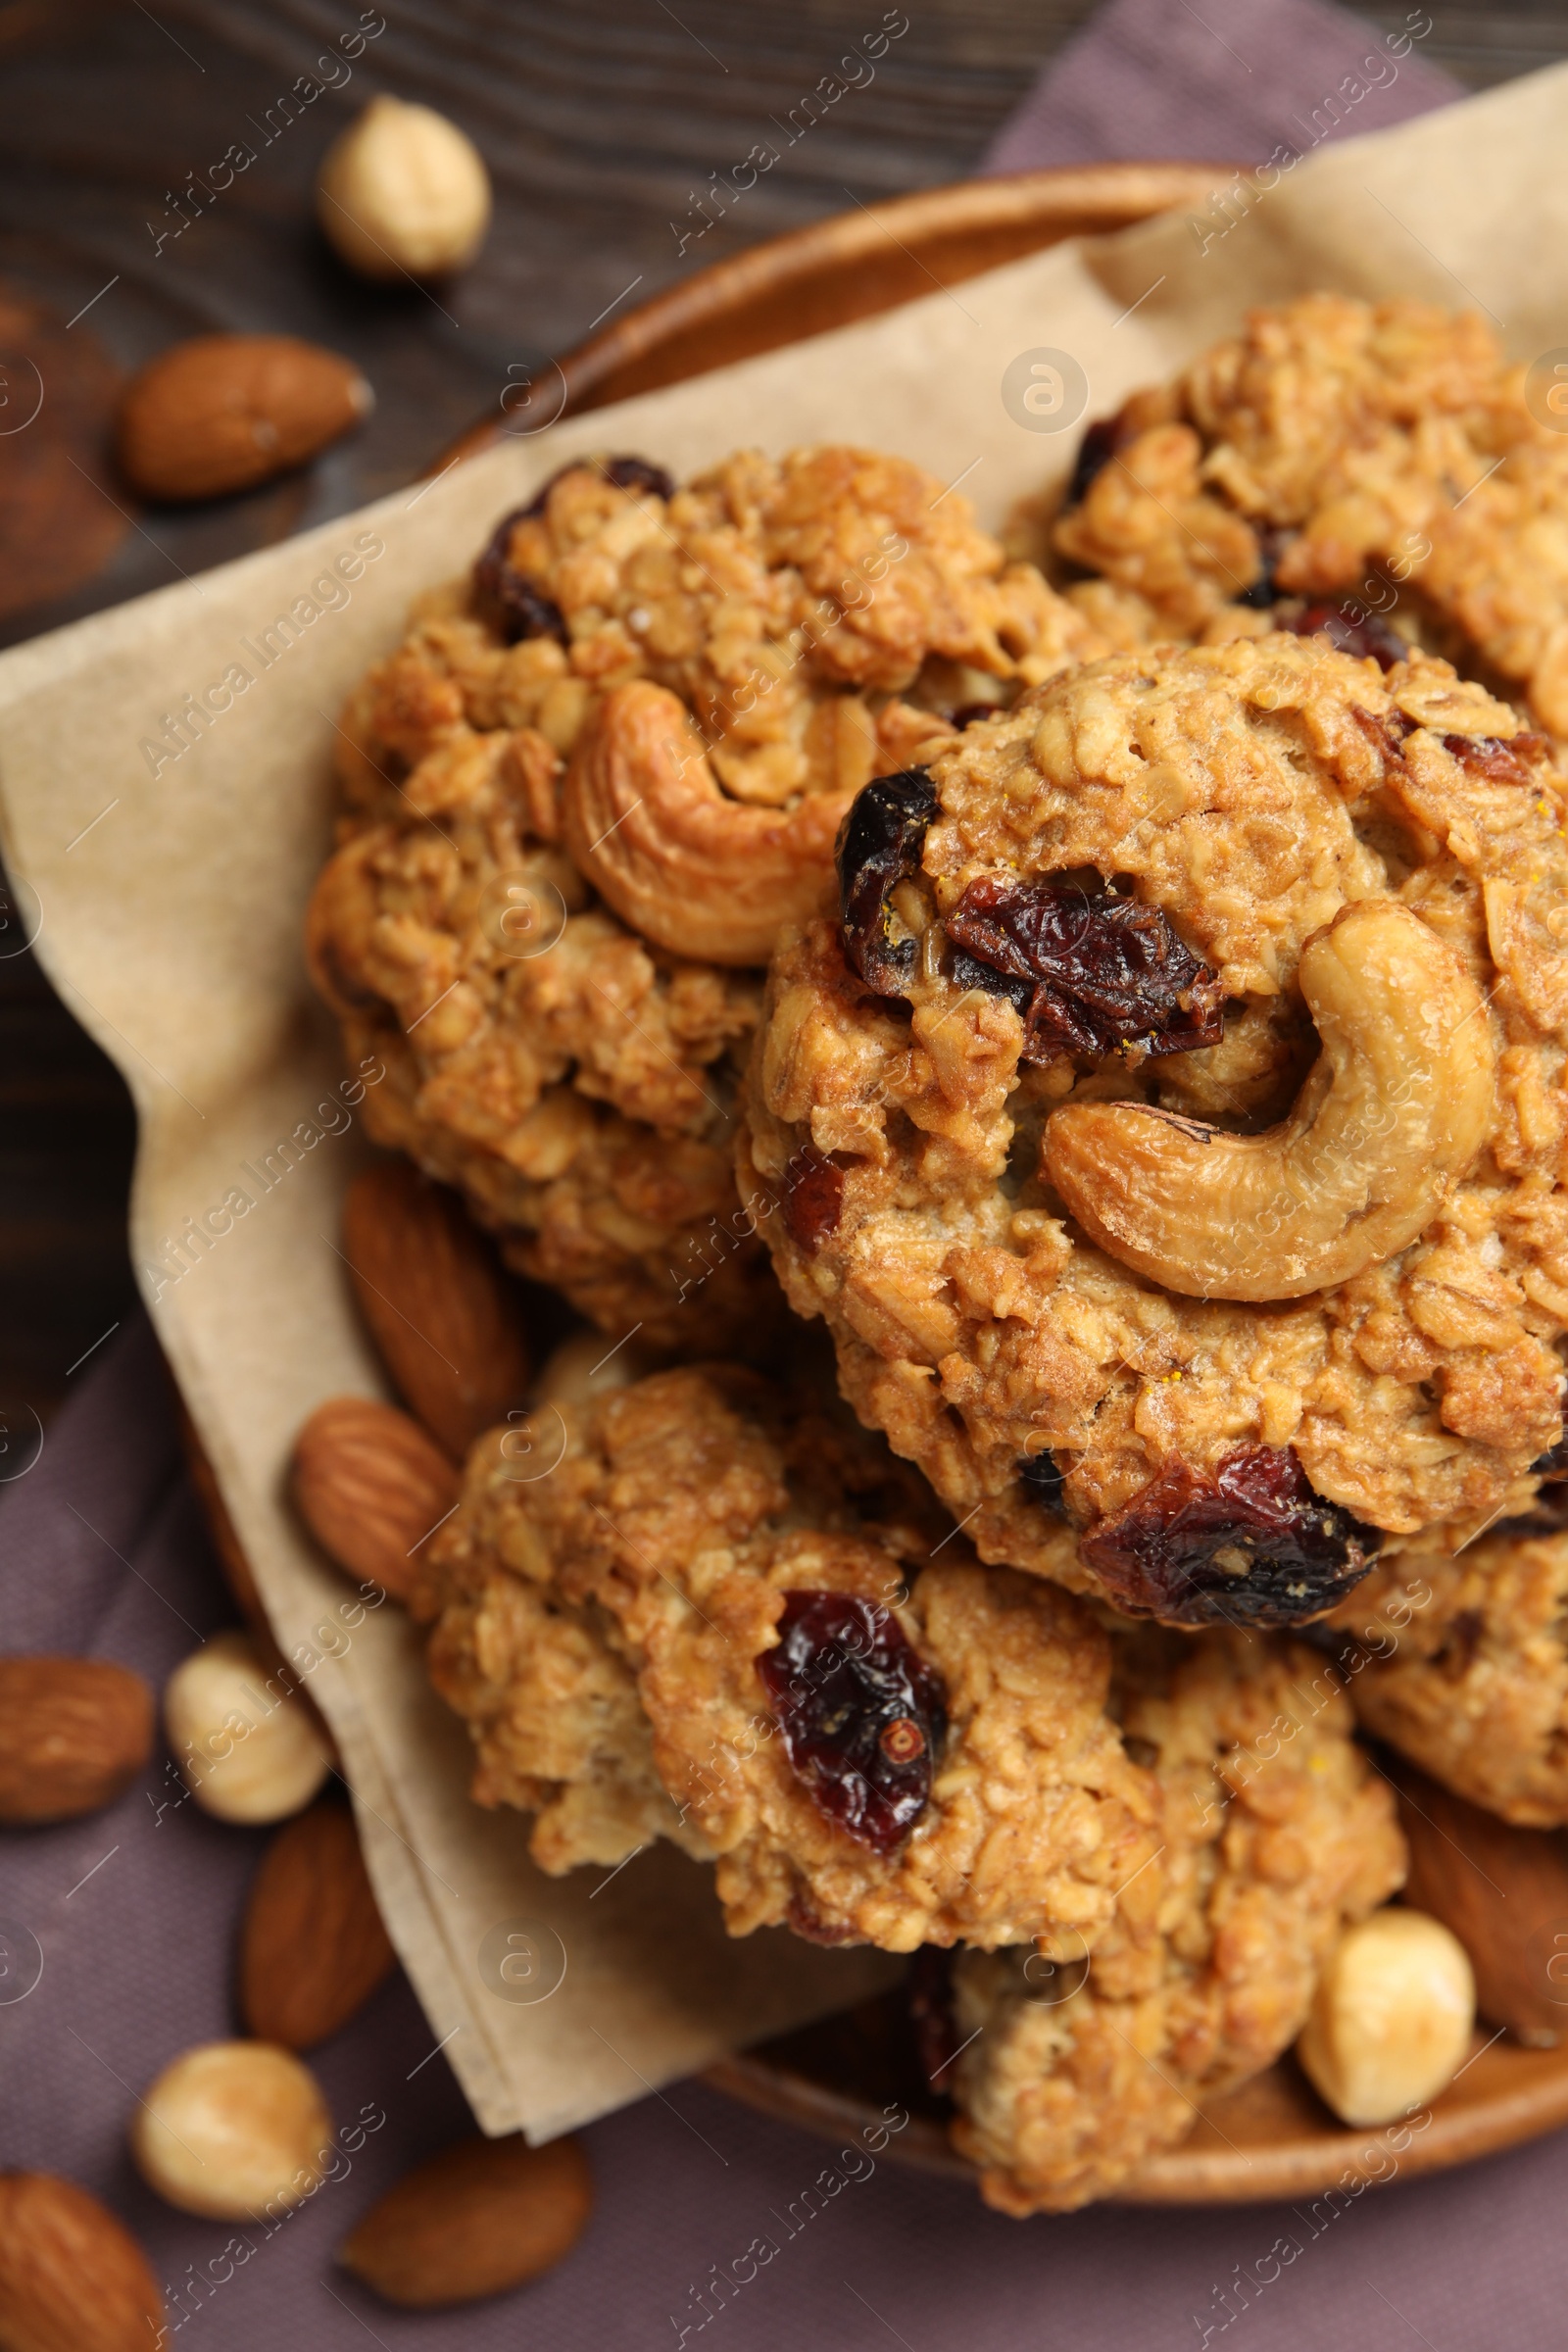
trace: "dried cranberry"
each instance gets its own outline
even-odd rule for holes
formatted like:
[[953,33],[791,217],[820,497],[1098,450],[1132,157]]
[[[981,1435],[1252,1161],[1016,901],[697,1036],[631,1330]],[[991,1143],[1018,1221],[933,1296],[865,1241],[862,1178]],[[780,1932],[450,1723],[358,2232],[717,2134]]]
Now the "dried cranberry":
[[1472,774],[1493,782],[1517,785],[1530,781],[1529,762],[1548,751],[1547,739],[1536,734],[1523,733],[1510,740],[1446,733],[1442,736],[1443,747]]
[[859,1942],[862,1938],[855,1926],[845,1923],[830,1923],[823,1920],[804,1894],[798,1891],[790,1896],[786,1904],[785,1922],[792,1934],[804,1940],[824,1947],[831,1948]]
[[906,1982],[906,1996],[921,2067],[929,2087],[951,2092],[951,2082],[943,2082],[959,2047],[954,1999],[954,1951],[940,1947],[924,1945],[915,1951]]
[[1350,705],[1350,716],[1382,758],[1396,765],[1403,765],[1403,748],[1411,734],[1417,731],[1417,722],[1397,710],[1385,716],[1375,714],[1356,705]]
[[1531,1464],[1531,1471],[1545,1484],[1568,1479],[1568,1432],[1555,1445]]
[[550,495],[559,482],[571,472],[587,468],[588,461],[574,459],[551,474],[536,492],[531,501],[509,517],[506,527],[518,519],[534,519],[543,515],[547,508]]
[[1283,631],[1304,636],[1323,633],[1337,651],[1360,658],[1372,658],[1385,672],[1409,657],[1410,648],[1379,613],[1364,612],[1346,603],[1316,601],[1280,607],[1275,624]]
[[1260,567],[1258,578],[1232,600],[1238,606],[1252,610],[1269,610],[1280,598],[1277,571],[1291,534],[1278,529],[1265,531],[1257,543]]
[[879,1853],[889,1852],[910,1832],[928,1800],[934,1761],[946,1733],[945,1694],[939,1679],[919,1657],[889,1611],[858,1596],[841,1592],[797,1591],[785,1593],[777,1644],[757,1660],[793,1769],[827,1817]]
[[602,471],[603,478],[613,486],[627,490],[640,490],[667,500],[674,495],[674,481],[664,469],[636,456],[623,456],[606,460],[601,467],[588,459],[573,460],[551,475],[536,493],[532,501],[510,519],[536,518],[544,514],[550,494],[557,484],[568,474],[576,470]]
[[1047,1510],[1065,1518],[1064,1474],[1049,1450],[1021,1458],[1017,1466],[1018,1477],[1027,1496]]
[[1528,1512],[1494,1522],[1486,1531],[1487,1537],[1510,1541],[1536,1539],[1562,1534],[1568,1527],[1568,1499],[1543,1493]]
[[1475,1609],[1463,1609],[1456,1613],[1447,1630],[1446,1638],[1439,1654],[1445,1665],[1465,1674],[1474,1664],[1486,1627],[1482,1611]]
[[612,485],[623,490],[639,492],[667,501],[673,497],[675,485],[669,473],[662,467],[634,456],[622,456],[607,460],[604,468],[605,477]]
[[1541,1488],[1531,1508],[1523,1514],[1495,1523],[1487,1533],[1505,1538],[1537,1536],[1561,1532],[1568,1524],[1568,1449],[1567,1434],[1530,1465],[1532,1474],[1541,1481]]
[[807,1144],[791,1157],[785,1169],[783,1195],[784,1222],[794,1242],[808,1254],[814,1254],[828,1235],[837,1229],[841,1213],[844,1182],[844,1169]]
[[912,939],[895,945],[889,937],[889,895],[896,884],[918,868],[925,834],[938,809],[937,794],[924,770],[910,769],[873,780],[856,797],[840,828],[835,853],[840,885],[844,946],[851,964],[871,989],[882,995],[900,996],[914,973],[916,950]]
[[1131,436],[1117,416],[1094,421],[1086,430],[1079,446],[1074,465],[1062,501],[1061,512],[1067,512],[1080,505],[1098,476]]
[[1291,1625],[1325,1613],[1359,1582],[1383,1538],[1341,1507],[1318,1496],[1290,1448],[1244,1446],[1223,1457],[1210,1474],[1174,1457],[1122,1509],[1080,1542],[1081,1554],[1126,1612],[1182,1624],[1224,1622],[1261,1626]]
[[[1223,1037],[1221,985],[1216,975],[1185,947],[1160,909],[1045,879],[1019,882],[983,877],[970,885],[945,923],[950,936],[992,975],[978,984],[1002,988],[1025,1014],[1024,1061],[1046,1062],[1063,1054],[1102,1055],[1134,1044],[1154,1056],[1214,1045]],[[1014,991],[1027,989],[1027,1003]]]
[[510,561],[511,534],[518,522],[538,512],[538,501],[534,507],[514,510],[503,517],[475,566],[475,583],[480,596],[497,611],[503,639],[510,645],[527,639],[554,636],[564,646],[569,638],[560,607],[540,592]]

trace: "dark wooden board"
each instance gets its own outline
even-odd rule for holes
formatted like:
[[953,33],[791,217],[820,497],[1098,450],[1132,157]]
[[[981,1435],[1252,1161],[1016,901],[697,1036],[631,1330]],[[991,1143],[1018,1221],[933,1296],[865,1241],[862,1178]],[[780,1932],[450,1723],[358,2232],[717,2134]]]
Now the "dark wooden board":
[[[347,82],[281,125],[276,102],[360,17],[353,0],[8,0],[0,20],[0,643],[17,640],[323,520],[416,475],[475,418],[498,408],[512,370],[580,343],[602,320],[717,259],[846,206],[964,176],[1045,61],[1089,14],[1089,0],[919,0],[869,82],[786,145],[790,118],[843,53],[883,22],[884,0],[382,0],[387,28],[366,47]],[[47,1418],[68,1389],[68,1369],[129,1308],[133,1292],[122,1235],[134,1125],[121,1080],[74,1025],[27,955],[0,959],[0,1424],[27,1405]],[[97,455],[117,377],[179,336],[212,328],[299,332],[354,355],[379,393],[371,423],[305,475],[191,513],[139,512]],[[479,141],[497,183],[497,222],[477,268],[450,291],[367,288],[338,268],[312,225],[309,194],[321,151],[368,95],[380,89],[438,105]],[[1568,55],[1568,21],[1557,0],[1517,0],[1507,9],[1436,5],[1424,54],[1479,87]],[[43,306],[54,389],[49,482],[36,427],[9,434],[31,385],[5,322],[26,303]],[[768,138],[780,162],[701,237],[693,194]],[[176,234],[172,197],[238,141],[257,159]],[[67,543],[97,501],[87,559]],[[1393,27],[1404,9],[1367,12]]]

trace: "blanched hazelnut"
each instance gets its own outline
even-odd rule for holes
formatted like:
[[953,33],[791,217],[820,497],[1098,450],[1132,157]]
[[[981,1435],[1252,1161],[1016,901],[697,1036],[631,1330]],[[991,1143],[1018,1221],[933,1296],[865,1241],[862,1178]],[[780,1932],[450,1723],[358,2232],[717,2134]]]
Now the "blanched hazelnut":
[[1394,1906],[1377,1912],[1346,1933],[1322,1972],[1306,2025],[1297,2043],[1297,2057],[1324,2100],[1348,2125],[1368,2126],[1390,2122],[1435,2096],[1450,2082],[1469,2048],[1475,2017],[1475,1984],[1465,1949],[1447,1928],[1425,1913]]
[[467,137],[435,110],[379,95],[326,152],[318,179],[318,215],[324,233],[347,265],[373,279],[437,276],[462,269],[474,258],[487,230],[491,210],[490,182],[483,161]]
[[570,1336],[554,1350],[540,1370],[533,1396],[534,1404],[582,1405],[640,1380],[656,1366],[656,1359],[629,1341],[618,1348],[601,1332],[589,1331]]
[[147,2184],[175,2207],[201,2217],[235,2221],[296,2206],[321,2182],[332,2131],[331,2119],[317,2081],[301,2060],[275,2045],[246,2040],[199,2044],[172,2061],[150,2085],[130,2127],[132,2156]]
[[272,1823],[300,1811],[318,1791],[329,1768],[330,1756],[308,1707],[268,1675],[247,1635],[235,1632],[217,1636],[177,1666],[165,1688],[164,1707],[167,1736],[190,1790],[201,1807],[220,1819],[247,1824]]

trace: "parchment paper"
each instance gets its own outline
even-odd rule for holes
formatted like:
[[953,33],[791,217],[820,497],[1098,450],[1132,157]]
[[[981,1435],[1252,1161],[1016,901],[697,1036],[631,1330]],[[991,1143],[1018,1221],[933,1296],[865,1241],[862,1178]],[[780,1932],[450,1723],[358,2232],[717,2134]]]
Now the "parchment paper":
[[[329,836],[333,713],[363,666],[396,641],[410,596],[466,564],[503,512],[575,452],[636,451],[685,475],[737,445],[850,439],[908,455],[957,485],[992,524],[1070,463],[1081,414],[1094,416],[1237,323],[1246,306],[1321,286],[1484,308],[1513,355],[1533,359],[1568,342],[1568,67],[1397,128],[1273,168],[1213,211],[1024,261],[882,318],[527,437],[316,532],[0,656],[0,836],[23,914],[63,998],[125,1074],[141,1118],[131,1242],[152,1315],[218,1474],[282,1647],[302,1665],[340,1743],[384,1916],[482,2127],[546,2138],[749,2041],[858,1998],[887,1980],[891,1964],[871,1952],[819,1952],[780,1934],[728,1942],[705,1873],[662,1846],[620,1871],[546,1881],[526,1858],[524,1821],[468,1805],[466,1739],[425,1688],[414,1640],[390,1608],[363,1617],[300,1538],[281,1497],[293,1434],[324,1396],[379,1388],[335,1255],[340,1197],[360,1154],[358,1095],[303,977],[300,915]],[[175,731],[192,696],[211,713]]]

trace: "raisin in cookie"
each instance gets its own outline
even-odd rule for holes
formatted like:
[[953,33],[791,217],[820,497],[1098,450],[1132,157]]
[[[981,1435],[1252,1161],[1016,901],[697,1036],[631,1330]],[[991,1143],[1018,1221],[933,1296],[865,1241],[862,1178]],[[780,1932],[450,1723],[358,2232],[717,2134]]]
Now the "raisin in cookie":
[[1415,1537],[1450,1548],[1535,1494],[1534,1462],[1561,1437],[1568,1246],[1564,794],[1538,736],[1442,662],[1417,657],[1388,672],[1313,639],[1277,634],[1206,649],[1154,651],[1091,663],[1049,684],[916,770],[870,785],[841,840],[844,922],[812,925],[777,956],[750,1077],[741,1185],[797,1312],[828,1320],[848,1399],[928,1477],[981,1553],[1168,1621],[1305,1621],[1339,1601],[1381,1544]]
[[1052,537],[1056,554],[1149,603],[1162,626],[1187,636],[1223,635],[1248,626],[1326,627],[1340,642],[1393,661],[1412,637],[1507,688],[1521,688],[1549,731],[1568,735],[1568,440],[1529,406],[1525,368],[1507,361],[1482,318],[1404,301],[1375,304],[1320,293],[1250,315],[1243,332],[1204,353],[1168,387],[1135,395],[1117,416],[1092,427]]
[[616,1861],[659,1834],[715,1860],[717,1890],[732,1934],[782,1922],[816,1941],[867,1940],[897,1951],[962,1938],[985,1947],[1054,1930],[1091,1943],[1111,1918],[1117,1890],[1156,1850],[1157,1792],[1105,1713],[1110,1645],[1082,1604],[1040,1581],[981,1568],[949,1534],[907,1473],[859,1432],[732,1367],[666,1371],[556,1417],[525,1461],[500,1431],[470,1455],[462,1508],[433,1541],[416,1609],[436,1622],[428,1653],[435,1685],[467,1721],[478,1751],[475,1796],[534,1809],[533,1852],[547,1870]]
[[[740,456],[686,492],[637,459],[575,464],[498,529],[472,579],[425,600],[401,646],[359,684],[342,717],[338,765],[348,808],[307,926],[311,967],[356,1056],[378,1055],[389,1075],[366,1102],[370,1133],[460,1189],[519,1270],[558,1287],[604,1327],[687,1350],[736,1344],[769,1312],[759,1248],[738,1227],[730,1155],[737,1066],[758,1013],[758,981],[734,963],[762,960],[781,915],[825,887],[836,816],[872,768],[955,729],[937,704],[1006,695],[1108,640],[974,528],[964,503],[902,461],[823,449],[782,462]],[[624,786],[637,808],[596,810],[595,793]]]
[[1192,2128],[1200,2101],[1243,2082],[1290,2047],[1304,2021],[1319,1967],[1342,1931],[1388,1897],[1402,1882],[1406,1860],[1390,1790],[1353,1744],[1351,1710],[1313,1652],[1254,1635],[1216,1631],[1194,1640],[1154,1633],[1116,1637],[1113,1703],[1130,1746],[1149,1760],[1163,1796],[1161,1855],[1122,1892],[1113,1923],[1077,1970],[1024,1951],[959,1954],[952,1974],[951,2038],[956,2057],[937,2078],[959,2107],[954,2138],[980,2168],[986,2201],[1007,2214],[1069,2210],[1115,2189],[1146,2157],[1178,2144]]

